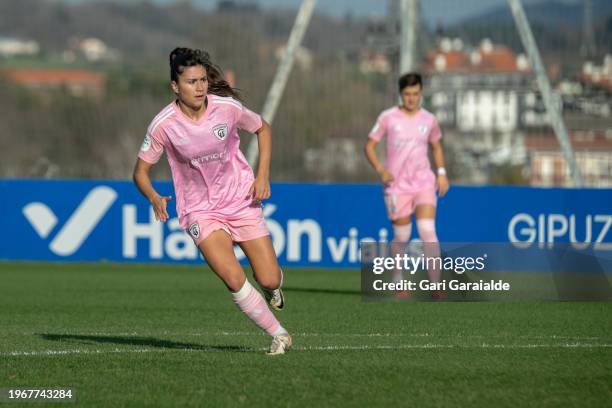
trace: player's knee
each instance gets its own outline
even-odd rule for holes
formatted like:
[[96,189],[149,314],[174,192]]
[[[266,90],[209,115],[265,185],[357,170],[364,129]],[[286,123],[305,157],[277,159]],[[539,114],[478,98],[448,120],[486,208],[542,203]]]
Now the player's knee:
[[247,277],[243,274],[234,273],[234,274],[226,274],[223,280],[225,284],[229,289],[230,291],[235,292],[239,291],[243,286],[245,282],[246,278]]
[[417,226],[420,238],[424,242],[438,242],[437,233],[436,235],[435,219],[422,219],[417,221]]
[[258,275],[257,280],[260,286],[266,289],[270,290],[274,290],[279,288],[281,283],[281,279],[280,274],[268,274],[270,275],[263,276],[259,276]]
[[412,224],[407,224],[405,225],[393,225],[394,236],[393,237],[393,242],[397,242],[402,243],[408,242],[410,238],[412,228]]

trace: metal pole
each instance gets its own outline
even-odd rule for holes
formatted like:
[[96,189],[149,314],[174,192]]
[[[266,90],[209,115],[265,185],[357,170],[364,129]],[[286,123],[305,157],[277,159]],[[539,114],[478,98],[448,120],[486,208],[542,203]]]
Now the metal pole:
[[508,0],[512,13],[524,47],[528,55],[530,62],[536,73],[536,78],[539,89],[542,94],[545,106],[551,120],[553,129],[558,140],[567,163],[570,174],[576,187],[581,187],[583,184],[581,173],[576,163],[573,149],[571,145],[566,127],[553,95],[552,89],[531,30],[520,0]]
[[594,37],[593,22],[593,17],[592,0],[584,0],[583,11],[583,41],[581,49],[583,57],[588,58],[592,58],[596,56],[596,49]]
[[400,15],[401,21],[400,54],[399,75],[412,71],[415,67],[416,51],[416,38],[418,6],[418,0],[400,0]]
[[[304,0],[301,5],[299,10],[286,47],[278,67],[271,87],[269,90],[262,112],[262,116],[268,123],[272,123],[273,120],[294,62],[296,49],[300,44],[307,28],[317,0]],[[247,159],[251,166],[254,166],[258,156],[258,141],[255,137],[249,144],[247,152]]]

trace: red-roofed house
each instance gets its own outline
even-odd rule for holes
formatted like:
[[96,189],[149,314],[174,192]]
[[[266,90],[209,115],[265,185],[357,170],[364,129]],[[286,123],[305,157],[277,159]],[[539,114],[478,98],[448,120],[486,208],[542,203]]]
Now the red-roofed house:
[[[576,131],[570,133],[570,140],[574,150],[577,164],[581,172],[586,186],[594,187],[612,187],[612,131]],[[572,180],[567,170],[566,163],[557,140],[553,134],[539,134],[526,136],[525,147],[530,158],[531,184],[538,186],[573,186]]]
[[598,66],[590,62],[584,64],[582,73],[580,79],[583,83],[606,90],[608,92],[612,92],[612,55],[606,55],[602,65]]
[[529,72],[530,68],[528,61],[525,55],[521,54],[518,55],[508,48],[500,45],[494,45],[490,40],[484,39],[479,47],[469,52],[463,49],[461,42],[460,48],[442,44],[440,49],[430,52],[426,58],[425,71],[432,75],[439,72],[484,73],[496,73]]
[[442,124],[452,125],[462,132],[482,132],[486,133],[501,132],[512,132],[521,127],[540,126],[547,122],[532,81],[532,72],[526,56],[515,53],[507,47],[493,44],[489,39],[483,40],[478,48],[466,49],[460,39],[442,39],[439,49],[431,52],[426,58],[423,69],[430,79],[430,83],[425,88],[425,92],[431,96],[431,108]]
[[77,69],[11,69],[3,72],[3,75],[13,82],[31,89],[39,90],[64,88],[69,91],[72,95],[79,96],[85,96],[100,97],[104,95],[105,87],[105,75],[95,72]]

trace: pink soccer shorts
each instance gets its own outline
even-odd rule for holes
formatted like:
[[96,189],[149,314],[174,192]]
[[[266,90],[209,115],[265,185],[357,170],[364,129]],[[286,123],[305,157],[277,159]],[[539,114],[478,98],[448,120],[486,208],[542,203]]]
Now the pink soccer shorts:
[[190,217],[189,224],[187,231],[197,246],[214,231],[221,229],[229,234],[233,242],[243,242],[266,236],[270,234],[264,219],[261,207],[253,208],[251,207],[246,215],[240,218],[226,217],[218,214],[212,215],[203,214]]
[[384,199],[387,210],[388,218],[393,221],[401,218],[405,218],[410,216],[418,205],[437,205],[436,189],[426,189],[413,193],[386,193]]

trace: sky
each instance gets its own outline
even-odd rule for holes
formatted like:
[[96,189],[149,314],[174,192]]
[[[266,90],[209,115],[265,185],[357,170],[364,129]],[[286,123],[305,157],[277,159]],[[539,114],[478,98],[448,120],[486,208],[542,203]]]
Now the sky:
[[[507,0],[420,0],[421,6],[425,20],[431,24],[441,23],[446,24],[454,23],[464,19],[507,4]],[[351,11],[354,16],[374,16],[383,17],[386,13],[388,0],[318,0],[316,9],[325,13],[340,17]],[[297,9],[303,0],[234,0],[238,2],[244,1],[249,3],[255,1],[263,8],[288,8]],[[194,4],[205,9],[212,9],[216,7],[218,0],[192,0]],[[177,0],[150,0],[156,3],[164,4],[171,3]],[[538,3],[546,0],[523,0],[523,4]],[[577,3],[581,0],[556,0],[566,3]],[[114,0],[112,1],[129,3],[142,0]],[[86,2],[95,0],[65,0],[69,2]]]

